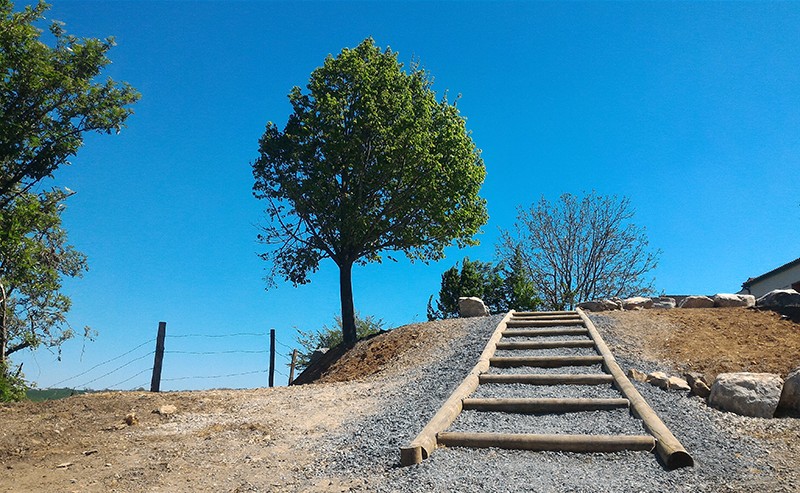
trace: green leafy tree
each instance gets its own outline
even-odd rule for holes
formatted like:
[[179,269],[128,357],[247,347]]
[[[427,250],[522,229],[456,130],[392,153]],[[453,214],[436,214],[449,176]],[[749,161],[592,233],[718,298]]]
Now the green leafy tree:
[[269,220],[258,239],[272,248],[260,256],[273,264],[268,282],[280,276],[296,285],[309,283],[308,275],[316,271],[321,260],[331,258],[339,268],[343,341],[353,343],[357,338],[352,287],[352,265],[381,261],[383,252],[402,251],[410,260],[442,260],[445,247],[453,243],[461,247],[478,243],[473,237],[487,220],[485,201],[477,195],[486,173],[481,157],[465,126],[465,120],[446,98],[437,101],[429,75],[415,63],[407,73],[389,48],[383,51],[369,37],[353,49],[345,49],[336,57],[330,56],[311,74],[306,93],[296,86],[288,96],[293,110],[283,131],[270,121],[260,142],[260,155],[254,164],[254,196],[267,201],[266,214]]
[[0,85],[0,209],[8,206],[15,196],[28,190],[74,156],[83,142],[83,134],[87,132],[111,133],[119,131],[132,111],[128,106],[139,99],[139,94],[126,83],[117,83],[110,79],[101,82],[95,80],[110,62],[106,54],[114,44],[113,38],[104,39],[80,38],[67,34],[60,22],[52,22],[48,29],[54,40],[50,46],[41,40],[42,31],[34,25],[43,20],[48,5],[43,2],[15,13],[13,2],[0,0],[0,68],[4,75]]
[[[302,347],[298,352],[296,363],[296,367],[301,371],[307,367],[311,361],[313,353],[319,349],[328,348],[334,348],[343,342],[343,324],[341,316],[338,315],[334,316],[335,327],[329,327],[325,324],[320,331],[308,331],[298,330],[298,336],[297,341]],[[357,312],[355,318],[357,338],[362,339],[371,335],[376,334],[384,330],[385,322],[381,319],[376,319],[374,316],[360,317]]]
[[428,301],[427,314],[429,320],[458,317],[459,313],[458,301],[460,297],[477,297],[482,299],[491,313],[503,313],[511,309],[522,310],[535,310],[540,303],[533,285],[523,265],[518,262],[507,265],[502,264],[494,265],[490,262],[474,261],[465,258],[461,263],[460,271],[458,264],[443,273],[439,295],[434,309],[432,295]]
[[[60,292],[64,277],[79,277],[86,269],[86,257],[68,244],[66,231],[61,227],[61,215],[64,200],[69,196],[68,192],[54,190],[38,194],[27,192],[17,196],[6,208],[0,210],[0,368],[3,372],[0,377],[10,389],[18,388],[21,380],[19,373],[12,377],[9,371],[9,356],[24,349],[35,349],[39,347],[60,348],[61,344],[75,334],[67,321],[66,315],[71,305],[70,299]],[[85,328],[85,335],[90,336],[90,329]]]
[[503,272],[503,283],[504,295],[508,310],[513,309],[519,311],[535,311],[540,308],[542,303],[532,279],[532,276],[528,267],[525,263],[524,256],[520,248],[516,248],[510,258],[505,263],[501,262],[501,268]]
[[58,189],[38,195],[27,193],[18,196],[7,209],[0,211],[0,334],[0,363],[5,363],[10,355],[26,348],[34,349],[42,345],[55,348],[74,335],[66,320],[66,314],[70,308],[70,299],[60,292],[64,277],[79,277],[86,269],[86,257],[67,243],[67,233],[61,226],[61,212],[68,193]]
[[97,80],[110,61],[107,54],[114,44],[113,39],[79,38],[66,32],[61,22],[51,22],[46,37],[36,24],[43,22],[48,5],[43,2],[15,13],[12,1],[0,0],[0,66],[4,75],[0,85],[0,240],[0,389],[1,399],[17,398],[24,382],[19,371],[11,373],[8,357],[15,352],[42,346],[60,348],[60,344],[74,335],[65,317],[70,307],[70,299],[60,293],[62,276],[77,277],[86,269],[85,257],[66,243],[66,233],[61,226],[60,214],[68,192],[57,191],[33,193],[41,184],[78,152],[86,132],[112,133],[120,131],[132,110],[128,107],[139,99],[139,95],[129,84]]
[[550,202],[543,198],[528,209],[519,208],[514,234],[503,230],[497,250],[499,258],[524,264],[541,296],[546,308],[556,310],[573,309],[579,302],[615,296],[622,297],[652,293],[654,281],[646,275],[656,267],[659,251],[649,251],[647,237],[644,229],[630,222],[634,214],[629,199],[599,195],[594,191],[582,197],[564,193],[557,201]]

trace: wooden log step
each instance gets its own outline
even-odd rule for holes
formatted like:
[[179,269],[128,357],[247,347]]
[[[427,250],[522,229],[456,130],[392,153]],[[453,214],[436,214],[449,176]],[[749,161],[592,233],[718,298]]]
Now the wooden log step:
[[505,342],[498,342],[495,349],[510,350],[543,349],[560,348],[593,348],[595,345],[593,340],[589,339],[585,340],[562,340],[540,341]]
[[538,311],[536,312],[515,312],[511,315],[514,317],[529,317],[542,316],[565,315],[578,316],[577,311]]
[[544,336],[567,335],[589,335],[589,330],[585,328],[557,328],[553,329],[539,329],[523,330],[519,329],[513,330],[505,330],[501,333],[503,337],[531,337]]
[[652,451],[655,446],[655,439],[648,435],[550,435],[528,434],[481,433],[441,432],[437,436],[438,444],[452,447],[497,448],[539,451],[590,452],[614,452],[626,450]]
[[538,385],[599,385],[613,383],[614,379],[612,375],[603,373],[591,374],[490,374],[486,373],[479,376],[479,384],[512,384],[516,383]]
[[605,410],[609,410],[629,407],[629,400],[622,398],[611,399],[607,398],[466,398],[462,401],[464,410],[472,410],[490,412],[523,413],[527,414],[542,413],[560,413]]
[[560,320],[569,319],[571,320],[580,318],[576,315],[545,315],[541,316],[512,316],[509,320]]
[[546,314],[548,315],[528,316],[521,316],[515,315],[510,318],[510,320],[555,320],[572,319],[576,319],[580,318],[579,316],[574,314],[552,315]]
[[564,326],[583,325],[583,321],[580,319],[547,320],[520,320],[510,319],[507,323],[507,327],[511,328],[514,327],[551,327]]
[[602,356],[599,355],[595,356],[551,356],[529,357],[494,357],[490,358],[490,366],[503,368],[524,366],[550,368],[569,366],[587,366],[602,363],[604,360]]

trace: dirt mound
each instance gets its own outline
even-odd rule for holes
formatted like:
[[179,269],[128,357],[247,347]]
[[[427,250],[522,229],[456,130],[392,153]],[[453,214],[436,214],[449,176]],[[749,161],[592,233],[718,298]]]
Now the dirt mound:
[[742,308],[709,308],[696,309],[651,310],[601,313],[614,319],[617,323],[612,330],[622,343],[615,346],[613,350],[622,354],[632,352],[651,361],[671,362],[678,370],[697,371],[713,378],[719,373],[740,371],[777,373],[785,376],[792,369],[800,366],[800,325],[774,312]]
[[418,366],[436,355],[445,344],[466,328],[470,319],[450,319],[402,326],[358,343],[327,370],[317,382],[339,382],[360,379],[389,370],[397,372],[414,366]]

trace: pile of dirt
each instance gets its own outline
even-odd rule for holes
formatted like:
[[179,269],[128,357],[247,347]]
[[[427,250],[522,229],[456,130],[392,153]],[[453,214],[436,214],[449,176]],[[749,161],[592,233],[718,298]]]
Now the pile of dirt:
[[800,325],[774,312],[743,308],[710,308],[706,309],[690,309],[623,311],[603,312],[602,316],[612,317],[616,322],[613,333],[620,342],[612,350],[621,354],[632,354],[651,361],[668,362],[678,370],[700,372],[713,379],[718,373],[739,371],[776,373],[785,377],[788,372],[800,365]]
[[437,355],[441,349],[471,322],[467,319],[450,319],[423,323],[419,323],[402,326],[359,342],[327,370],[317,383],[352,381],[388,371],[398,372],[415,366],[419,366]]

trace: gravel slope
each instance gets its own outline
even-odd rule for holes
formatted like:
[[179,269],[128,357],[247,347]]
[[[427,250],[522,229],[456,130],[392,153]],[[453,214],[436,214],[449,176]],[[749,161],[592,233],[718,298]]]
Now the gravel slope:
[[[311,477],[331,479],[331,484],[346,484],[353,491],[420,492],[426,491],[589,492],[703,492],[798,491],[796,483],[778,481],[777,473],[767,466],[768,450],[764,442],[732,432],[725,424],[728,415],[709,408],[698,398],[675,392],[666,392],[646,384],[636,384],[637,388],[695,459],[696,466],[667,472],[650,452],[625,452],[606,454],[579,454],[497,450],[439,449],[420,465],[399,468],[399,448],[412,440],[471,368],[501,316],[475,320],[461,338],[451,342],[449,353],[423,367],[376,379],[385,379],[386,385],[373,386],[384,405],[374,413],[347,421],[338,433],[321,444],[320,455],[329,458],[316,464],[306,473]],[[532,430],[569,433],[582,432],[641,433],[641,424],[623,411],[613,411],[614,420],[609,421],[607,413],[577,413],[566,416],[527,416],[507,418],[492,426],[502,429],[522,423]],[[487,417],[471,411],[462,415],[452,429],[472,429]],[[634,367],[647,371],[658,370],[643,360],[616,358],[624,370]],[[538,396],[559,396],[565,390],[556,386],[537,389]],[[601,333],[613,320],[593,317]],[[553,373],[568,372],[560,369],[540,369]],[[578,372],[596,371],[590,367],[582,367]],[[599,387],[591,392],[605,392],[610,389]],[[518,369],[501,369],[504,374]]]

